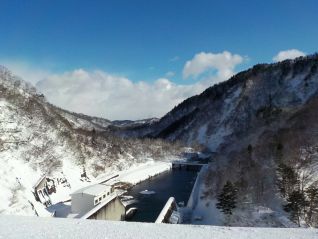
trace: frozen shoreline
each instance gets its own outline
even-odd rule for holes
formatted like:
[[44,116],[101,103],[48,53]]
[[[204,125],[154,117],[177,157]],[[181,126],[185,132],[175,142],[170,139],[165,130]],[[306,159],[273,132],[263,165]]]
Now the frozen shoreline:
[[[101,182],[106,180],[109,184],[120,182],[128,183],[134,185],[158,175],[167,171],[171,170],[172,165],[171,162],[155,161],[151,161],[149,162],[135,166],[127,170],[122,171],[106,176],[98,177],[96,182]],[[117,173],[118,176],[114,177]]]

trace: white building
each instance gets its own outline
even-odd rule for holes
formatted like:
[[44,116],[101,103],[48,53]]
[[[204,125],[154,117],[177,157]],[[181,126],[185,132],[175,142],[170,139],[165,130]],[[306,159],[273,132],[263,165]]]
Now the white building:
[[82,214],[87,212],[94,208],[94,207],[102,202],[108,198],[112,192],[112,187],[108,185],[100,184],[96,184],[94,185],[88,186],[80,189],[76,191],[71,194],[71,209],[72,213]]

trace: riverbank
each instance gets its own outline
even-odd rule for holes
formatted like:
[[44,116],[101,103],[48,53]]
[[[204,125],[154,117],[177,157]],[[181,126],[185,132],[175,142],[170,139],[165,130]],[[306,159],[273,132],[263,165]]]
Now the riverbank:
[[[105,183],[109,185],[124,185],[117,187],[116,195],[120,196],[126,192],[127,188],[129,189],[133,188],[133,186],[145,181],[165,172],[168,172],[171,168],[171,162],[153,161],[149,161],[149,162],[139,165],[134,166],[129,169],[124,171],[116,172],[99,177],[87,185],[103,184]],[[71,203],[70,192],[65,197],[66,199],[53,204],[49,207],[45,209],[51,213],[54,212],[55,216],[64,218],[67,217],[71,217]],[[57,185],[58,192],[60,191],[61,185]],[[65,195],[68,188],[69,192],[71,189],[67,187],[64,193]],[[64,196],[62,195],[58,195],[59,197]]]
[[205,225],[222,226],[227,225],[245,227],[251,226],[258,227],[285,227],[289,228],[293,227],[297,227],[297,225],[290,221],[287,214],[266,206],[254,204],[246,204],[238,202],[237,206],[233,211],[230,220],[230,222],[216,206],[217,200],[215,196],[214,198],[205,196],[210,189],[206,187],[205,180],[206,175],[213,165],[203,167],[199,173],[189,199],[187,206],[184,208],[186,213],[186,223],[197,225]]
[[106,182],[110,184],[113,184],[119,182],[135,185],[141,182],[149,179],[163,173],[168,171],[171,170],[172,165],[171,162],[155,161],[152,161],[139,165],[134,166],[127,170],[121,171],[107,175],[102,176],[97,178],[97,183]]
[[190,196],[188,202],[187,207],[190,212],[189,224],[206,225],[222,225],[220,218],[223,218],[223,215],[221,215],[219,210],[216,209],[214,201],[207,201],[200,198],[200,195],[203,195],[205,190],[204,181],[204,177],[208,169],[208,165],[202,167],[198,175]]

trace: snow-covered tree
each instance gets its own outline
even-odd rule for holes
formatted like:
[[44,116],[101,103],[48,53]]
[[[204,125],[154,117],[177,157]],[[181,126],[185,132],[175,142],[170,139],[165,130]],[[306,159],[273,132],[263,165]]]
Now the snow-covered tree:
[[318,225],[318,188],[312,185],[306,189],[306,194],[308,201],[307,218],[307,222],[311,225],[316,226],[317,223]]
[[299,189],[299,179],[297,173],[295,169],[283,163],[280,163],[277,168],[278,176],[277,183],[278,187],[284,198],[289,196],[292,192]]
[[287,201],[288,202],[285,206],[284,204],[284,209],[286,212],[290,212],[291,220],[295,222],[300,226],[300,220],[304,212],[307,205],[308,205],[308,201],[307,201],[305,196],[304,193],[299,190],[295,191],[294,191],[288,196]]

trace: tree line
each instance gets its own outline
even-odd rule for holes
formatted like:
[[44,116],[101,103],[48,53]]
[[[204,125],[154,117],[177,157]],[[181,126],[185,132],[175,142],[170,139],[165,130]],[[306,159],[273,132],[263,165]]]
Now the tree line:
[[286,200],[286,204],[283,205],[284,210],[290,213],[291,220],[296,223],[300,226],[303,219],[309,226],[318,226],[318,187],[316,184],[312,184],[308,187],[305,186],[309,180],[309,175],[305,171],[301,171],[291,166],[287,165],[283,163],[279,163],[277,170],[278,179],[277,180],[277,185],[282,197]]

